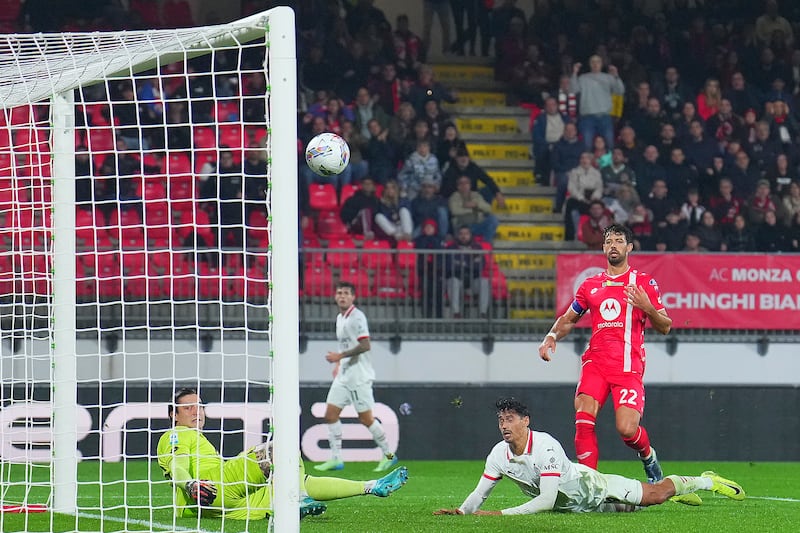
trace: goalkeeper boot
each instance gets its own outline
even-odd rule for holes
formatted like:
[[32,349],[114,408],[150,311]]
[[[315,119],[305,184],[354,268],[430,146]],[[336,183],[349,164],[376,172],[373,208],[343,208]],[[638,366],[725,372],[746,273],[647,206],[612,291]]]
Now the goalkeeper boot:
[[344,470],[344,462],[340,460],[336,459],[331,459],[321,464],[313,466],[316,471],[329,471]]
[[652,484],[662,480],[663,478],[663,472],[658,461],[656,451],[652,446],[651,449],[651,454],[646,458],[642,458],[643,467],[649,483]]
[[308,496],[305,496],[300,502],[300,520],[307,516],[315,516],[323,514],[327,509],[326,504],[315,500]]
[[384,456],[375,469],[373,469],[373,472],[381,472],[386,471],[398,463],[398,459],[395,454],[389,453]]
[[377,480],[370,493],[379,497],[387,497],[392,493],[400,489],[408,480],[408,471],[406,467],[399,467],[390,473]]
[[712,482],[712,486],[710,490],[714,492],[735,500],[741,500],[745,499],[745,493],[742,487],[738,483],[721,477],[712,471],[706,471],[701,474],[701,477],[710,479]]

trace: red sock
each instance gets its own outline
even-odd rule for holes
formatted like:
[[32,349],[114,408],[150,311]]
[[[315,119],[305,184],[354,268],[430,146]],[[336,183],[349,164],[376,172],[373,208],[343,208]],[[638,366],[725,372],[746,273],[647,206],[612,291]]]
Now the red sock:
[[577,456],[579,463],[592,468],[596,470],[599,457],[599,451],[596,433],[595,432],[595,417],[588,413],[580,411],[576,412],[575,423],[576,428],[575,437],[575,445]]
[[642,426],[638,426],[637,430],[633,437],[622,440],[626,445],[636,451],[640,458],[644,459],[650,455],[651,449],[649,437],[646,431]]

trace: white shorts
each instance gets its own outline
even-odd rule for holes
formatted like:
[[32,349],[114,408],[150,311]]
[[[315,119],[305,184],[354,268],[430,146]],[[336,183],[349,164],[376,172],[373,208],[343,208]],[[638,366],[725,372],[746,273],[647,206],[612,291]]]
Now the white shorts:
[[372,410],[374,406],[374,399],[371,381],[367,382],[352,389],[347,388],[346,386],[335,380],[330,388],[327,396],[326,403],[342,408],[352,404],[358,414],[367,411]]
[[613,503],[622,503],[636,505],[641,503],[643,495],[643,489],[640,481],[613,474],[602,474],[606,481],[606,501]]

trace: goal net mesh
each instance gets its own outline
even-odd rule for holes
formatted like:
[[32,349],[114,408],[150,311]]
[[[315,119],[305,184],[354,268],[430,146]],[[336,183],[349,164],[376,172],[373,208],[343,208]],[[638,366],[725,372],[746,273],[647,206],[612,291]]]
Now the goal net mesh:
[[[0,528],[4,530],[203,530],[199,517],[175,517],[175,491],[156,461],[159,438],[172,426],[167,408],[177,388],[196,388],[206,405],[205,435],[226,459],[263,441],[271,426],[271,307],[272,164],[269,65],[270,16],[269,12],[215,27],[113,33],[0,35],[0,332],[2,336],[0,408]],[[59,482],[53,456],[75,449],[75,513],[50,513]],[[58,364],[71,358],[57,342],[59,328],[75,334],[65,351],[73,352],[75,381],[59,382]],[[76,400],[68,432],[60,436],[56,416],[66,388]],[[74,323],[59,323],[53,308],[66,290],[74,300]],[[59,117],[53,95],[67,95],[72,116]],[[74,280],[58,277],[64,254],[74,265]],[[65,151],[53,139],[67,131],[75,138]],[[213,527],[243,532],[247,525],[224,521]],[[73,226],[56,221],[67,206]]]

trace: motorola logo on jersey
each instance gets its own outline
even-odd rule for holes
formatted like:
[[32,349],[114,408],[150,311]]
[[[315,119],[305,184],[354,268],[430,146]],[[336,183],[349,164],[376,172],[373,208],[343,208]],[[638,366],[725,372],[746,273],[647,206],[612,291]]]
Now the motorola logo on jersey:
[[603,319],[607,321],[611,321],[615,319],[619,316],[621,312],[621,308],[620,304],[616,299],[612,298],[607,298],[600,304],[599,309],[601,315]]

